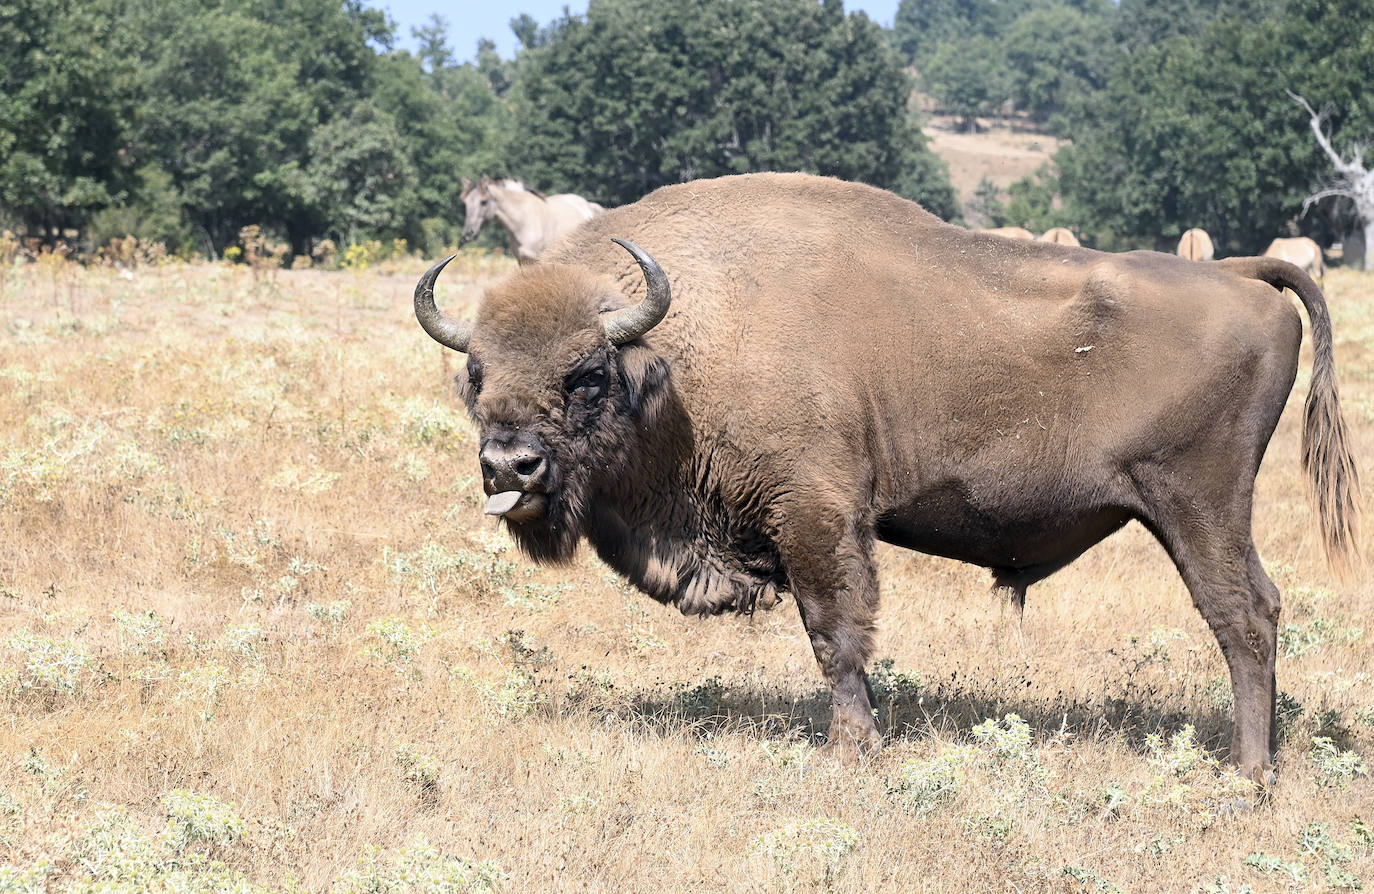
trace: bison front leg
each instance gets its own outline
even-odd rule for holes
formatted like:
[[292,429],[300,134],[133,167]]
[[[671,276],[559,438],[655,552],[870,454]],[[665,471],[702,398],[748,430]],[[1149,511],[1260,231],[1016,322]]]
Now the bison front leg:
[[877,751],[882,745],[882,735],[878,729],[865,671],[866,649],[861,649],[843,633],[836,631],[817,632],[808,626],[808,632],[816,658],[831,688],[832,700],[832,717],[826,743],[821,750],[847,764],[856,763],[860,756]]
[[864,666],[871,650],[878,589],[872,554],[872,538],[851,531],[838,536],[815,538],[818,528],[813,527],[807,543],[795,543],[783,552],[792,591],[815,656],[832,692],[832,719],[824,751],[847,763],[854,763],[861,754],[876,751],[882,745]]

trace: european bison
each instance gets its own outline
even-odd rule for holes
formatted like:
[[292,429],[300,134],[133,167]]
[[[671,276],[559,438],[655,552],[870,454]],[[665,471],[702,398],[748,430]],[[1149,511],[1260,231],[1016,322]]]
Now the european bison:
[[443,262],[424,274],[414,293],[417,318],[436,341],[469,355],[458,389],[480,431],[480,463],[490,513],[502,516],[522,549],[539,562],[565,562],[584,537],[604,561],[654,598],[690,613],[749,611],[767,592],[790,590],[834,699],[829,746],[844,757],[881,742],[864,676],[879,595],[872,552],[875,539],[984,566],[1012,600],[1135,518],[1165,545],[1219,642],[1232,674],[1236,718],[1232,756],[1252,778],[1264,780],[1272,767],[1275,653],[1279,598],[1251,542],[1251,499],[1256,471],[1295,378],[1302,327],[1281,286],[1295,290],[1312,320],[1315,364],[1303,422],[1303,454],[1328,555],[1339,564],[1352,554],[1357,510],[1356,472],[1338,405],[1330,323],[1322,293],[1304,273],[1283,261],[1247,257],[1204,266],[1153,251],[1122,254],[1000,238],[946,224],[913,203],[872,187],[800,174],[755,174],[669,186],[584,224],[543,260],[488,289],[471,325],[437,311],[432,291]]

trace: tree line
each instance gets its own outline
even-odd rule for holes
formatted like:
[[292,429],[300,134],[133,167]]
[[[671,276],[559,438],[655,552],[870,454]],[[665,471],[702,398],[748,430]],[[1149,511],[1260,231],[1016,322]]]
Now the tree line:
[[946,171],[922,136],[913,87],[966,121],[1016,112],[1069,141],[1049,167],[1002,194],[989,187],[976,200],[981,218],[1039,229],[1065,224],[1101,248],[1140,247],[1202,225],[1229,251],[1253,251],[1292,225],[1327,239],[1351,227],[1349,203],[1328,199],[1302,218],[1303,199],[1320,188],[1329,165],[1287,88],[1322,110],[1336,146],[1374,133],[1374,108],[1364,89],[1374,72],[1374,8],[1358,0],[939,0],[903,0],[890,30],[832,0],[694,0],[669,5],[642,0],[591,0],[587,12],[542,23],[522,14],[510,23],[521,45],[511,60],[482,40],[473,61],[459,63],[442,18],[416,30],[417,51],[398,48],[395,24],[360,0],[12,0],[0,6],[0,226],[34,239],[73,238],[90,249],[129,233],[181,253],[221,254],[252,224],[304,255],[319,241],[399,240],[428,253],[454,243],[462,223],[462,177],[517,176],[537,190],[578,193],[607,206],[631,202],[658,186],[694,178],[761,170],[804,170],[867,182],[915,199],[946,219],[963,219]]
[[418,52],[397,48],[395,28],[383,13],[350,0],[10,0],[0,13],[0,225],[44,239],[75,232],[89,248],[126,233],[166,243],[173,251],[220,254],[247,225],[257,225],[304,255],[316,241],[404,240],[428,252],[455,242],[462,223],[461,178],[486,174],[519,176],[536,189],[577,192],[609,206],[629,202],[661,184],[751,170],[803,169],[891,187],[950,217],[957,212],[954,193],[908,107],[910,79],[883,29],[860,14],[846,14],[840,0],[718,0],[661,6],[644,0],[595,0],[586,14],[540,24],[523,15],[512,23],[522,44],[515,59],[504,59],[484,40],[473,62],[458,63],[441,18],[416,31]]

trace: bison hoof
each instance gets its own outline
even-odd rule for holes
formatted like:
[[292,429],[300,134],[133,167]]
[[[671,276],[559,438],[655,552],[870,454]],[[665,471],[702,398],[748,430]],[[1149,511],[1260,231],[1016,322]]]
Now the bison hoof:
[[1245,775],[1257,786],[1257,803],[1264,803],[1270,797],[1277,782],[1276,767],[1267,763],[1249,770]]
[[1255,786],[1249,796],[1239,795],[1224,799],[1218,805],[1218,812],[1222,815],[1233,815],[1247,812],[1258,807],[1262,807],[1272,802],[1273,791],[1277,781],[1275,767],[1269,763],[1257,767],[1241,768],[1241,775]]
[[856,735],[847,728],[836,731],[832,730],[827,742],[818,749],[818,753],[828,759],[835,760],[845,766],[855,766],[876,754],[882,747],[882,736],[875,730],[869,730]]

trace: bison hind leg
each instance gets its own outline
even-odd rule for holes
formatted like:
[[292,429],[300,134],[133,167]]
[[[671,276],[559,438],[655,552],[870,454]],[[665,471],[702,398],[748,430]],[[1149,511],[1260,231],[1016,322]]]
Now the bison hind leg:
[[1213,631],[1227,664],[1233,691],[1234,726],[1230,758],[1242,773],[1265,790],[1273,781],[1277,738],[1275,673],[1280,605],[1279,591],[1265,572],[1250,535],[1248,514],[1226,513],[1223,521],[1201,517],[1195,503],[1182,512],[1168,512],[1162,522],[1158,515],[1150,527],[1169,553],[1189,589],[1195,606]]
[[1244,551],[1204,552],[1201,560],[1195,544],[1187,548],[1189,568],[1183,573],[1196,605],[1216,637],[1226,660],[1233,688],[1234,722],[1231,758],[1251,780],[1265,790],[1273,781],[1277,739],[1275,674],[1280,596],[1277,588],[1268,577],[1252,544],[1247,544]]

